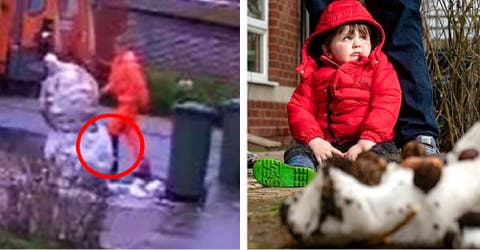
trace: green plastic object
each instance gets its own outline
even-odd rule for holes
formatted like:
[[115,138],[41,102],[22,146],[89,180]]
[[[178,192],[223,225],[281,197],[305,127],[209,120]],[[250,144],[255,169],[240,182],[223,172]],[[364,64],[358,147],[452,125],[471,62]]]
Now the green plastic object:
[[253,174],[255,179],[261,184],[266,187],[303,187],[312,181],[315,175],[315,171],[313,169],[306,167],[291,166],[277,160],[265,158],[256,161],[253,167]]
[[173,115],[173,131],[171,139],[171,143],[170,164],[166,188],[166,194],[168,199],[176,201],[193,202],[201,202],[205,200],[206,194],[206,190],[204,186],[204,181],[208,162],[211,139],[211,133],[214,119],[217,114],[216,110],[200,103],[192,102],[187,102],[175,105]]

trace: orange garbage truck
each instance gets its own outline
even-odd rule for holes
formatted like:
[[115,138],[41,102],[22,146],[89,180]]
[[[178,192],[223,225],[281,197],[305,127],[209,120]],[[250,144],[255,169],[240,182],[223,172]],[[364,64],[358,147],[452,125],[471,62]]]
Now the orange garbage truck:
[[[14,85],[35,86],[43,79],[45,72],[43,65],[43,57],[46,52],[53,52],[61,57],[62,55],[72,58],[77,62],[88,68],[92,64],[95,51],[94,23],[91,4],[90,0],[0,0],[0,76],[3,80],[2,84]],[[3,90],[7,86],[1,86]],[[27,85],[22,83],[33,83]]]

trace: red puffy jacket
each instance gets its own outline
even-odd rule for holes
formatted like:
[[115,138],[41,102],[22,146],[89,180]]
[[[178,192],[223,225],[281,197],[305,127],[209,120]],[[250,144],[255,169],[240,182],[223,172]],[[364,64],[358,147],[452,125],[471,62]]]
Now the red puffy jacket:
[[[127,50],[116,55],[113,60],[111,66],[111,71],[109,75],[109,83],[104,89],[105,92],[110,92],[115,98],[118,104],[115,112],[129,118],[135,122],[137,122],[137,114],[141,111],[147,111],[149,99],[149,94],[146,81],[142,71],[141,66],[135,54],[131,51]],[[132,146],[136,142],[136,138],[137,136],[130,127],[125,124],[121,119],[110,119],[108,127],[109,134],[118,135],[121,133],[127,133],[127,138]]]
[[[323,13],[314,33],[308,37],[302,49],[302,63],[297,68],[302,80],[300,85],[296,88],[287,106],[289,123],[293,135],[297,142],[304,144],[317,137],[341,144],[348,141],[357,141],[361,139],[370,140],[377,143],[392,140],[394,135],[393,129],[399,113],[401,102],[401,92],[397,75],[386,56],[381,50],[384,42],[385,36],[382,28],[359,2],[354,0],[338,0],[329,5]],[[323,33],[348,22],[363,22],[368,24],[371,28],[372,51],[368,57],[362,57],[357,61],[347,62],[339,66],[321,55],[321,45],[318,41]]]

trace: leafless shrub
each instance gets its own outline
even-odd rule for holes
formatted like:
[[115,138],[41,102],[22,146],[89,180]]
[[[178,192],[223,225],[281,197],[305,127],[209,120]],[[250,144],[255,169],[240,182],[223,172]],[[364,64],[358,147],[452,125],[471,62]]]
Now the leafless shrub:
[[65,246],[81,248],[96,248],[100,246],[99,237],[102,226],[102,221],[106,207],[105,198],[106,187],[103,181],[86,173],[85,175],[71,180],[61,176],[62,168],[42,159],[22,156],[0,150],[0,229],[28,238],[37,238],[60,243]]
[[424,43],[431,78],[433,83],[436,117],[442,131],[439,140],[442,150],[449,150],[458,139],[479,119],[480,97],[480,16],[479,10],[480,0],[439,0],[437,1],[423,1],[424,32],[425,36]]

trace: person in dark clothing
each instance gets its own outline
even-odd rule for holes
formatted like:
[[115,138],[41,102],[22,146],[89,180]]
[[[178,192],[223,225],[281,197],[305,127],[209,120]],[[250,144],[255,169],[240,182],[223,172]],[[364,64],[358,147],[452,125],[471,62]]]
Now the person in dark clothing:
[[38,51],[42,58],[48,53],[53,51],[54,42],[53,35],[54,28],[53,27],[53,20],[49,19],[44,19],[42,23],[42,25],[37,35],[38,43]]

